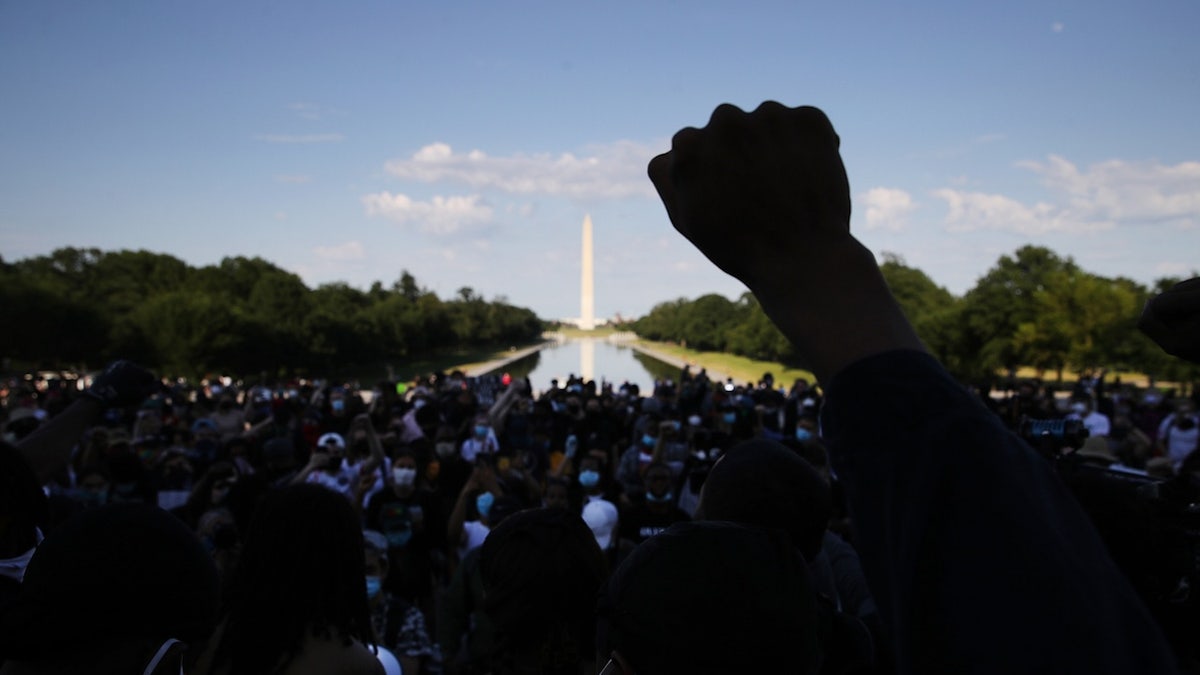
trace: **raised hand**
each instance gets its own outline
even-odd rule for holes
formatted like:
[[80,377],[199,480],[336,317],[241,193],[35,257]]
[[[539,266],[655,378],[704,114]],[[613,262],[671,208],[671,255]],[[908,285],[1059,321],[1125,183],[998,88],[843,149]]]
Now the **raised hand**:
[[1200,363],[1200,276],[1179,283],[1148,301],[1138,322],[1138,328],[1168,353],[1193,362]]
[[154,374],[144,368],[126,360],[118,360],[109,365],[103,373],[96,377],[92,384],[84,393],[110,407],[124,407],[136,405],[155,392],[161,386]]
[[768,101],[749,114],[729,104],[718,106],[705,128],[685,128],[674,136],[670,151],[651,160],[648,171],[674,226],[720,269],[744,282],[820,381],[826,381],[851,362],[882,352],[897,349],[924,349],[884,282],[872,254],[849,234],[850,196],[847,176],[838,151],[840,140],[824,113],[813,107],[790,108]]
[[704,128],[686,128],[675,134],[670,151],[651,160],[649,174],[675,227],[721,269],[754,288],[760,278],[781,266],[794,264],[795,251],[820,246],[823,240],[849,237],[850,200],[849,185],[839,153],[840,140],[824,112],[812,107],[788,108],[776,102],[765,102],[749,114],[730,104],[719,105]]

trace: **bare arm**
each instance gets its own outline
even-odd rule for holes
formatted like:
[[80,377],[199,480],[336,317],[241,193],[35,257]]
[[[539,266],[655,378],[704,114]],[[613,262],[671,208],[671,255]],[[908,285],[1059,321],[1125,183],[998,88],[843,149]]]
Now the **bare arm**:
[[40,483],[49,482],[55,474],[68,463],[72,449],[87,428],[93,424],[104,410],[110,407],[123,407],[135,405],[154,392],[159,384],[152,372],[126,361],[116,361],[99,376],[83,396],[20,442],[17,447],[37,476]]

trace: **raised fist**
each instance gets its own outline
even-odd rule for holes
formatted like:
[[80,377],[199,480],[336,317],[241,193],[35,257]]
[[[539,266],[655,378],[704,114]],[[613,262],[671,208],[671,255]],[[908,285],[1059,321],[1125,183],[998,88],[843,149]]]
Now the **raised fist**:
[[1200,276],[1179,283],[1148,301],[1138,322],[1138,328],[1168,353],[1195,363],[1200,363]]
[[705,128],[685,128],[673,136],[671,150],[651,160],[648,171],[675,228],[721,269],[754,289],[758,280],[778,278],[780,271],[796,263],[796,252],[820,248],[849,237],[850,198],[848,181],[839,153],[840,140],[824,112],[812,107],[788,108],[776,102],[765,102],[749,114],[727,103],[716,108]]
[[154,374],[148,370],[126,360],[119,360],[112,363],[95,379],[90,387],[85,390],[84,394],[98,400],[108,407],[126,407],[138,404],[158,390],[159,383]]

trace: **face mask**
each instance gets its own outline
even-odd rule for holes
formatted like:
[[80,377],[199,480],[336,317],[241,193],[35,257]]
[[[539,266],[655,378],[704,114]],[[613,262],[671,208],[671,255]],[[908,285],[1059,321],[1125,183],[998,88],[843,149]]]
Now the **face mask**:
[[331,401],[331,406],[332,410],[336,412],[342,412],[345,408],[345,401],[340,399],[335,399]]
[[416,468],[397,467],[393,469],[393,481],[397,486],[406,487],[410,487],[414,484],[416,475]]
[[800,441],[804,441],[808,440],[812,437],[812,433],[808,429],[801,427],[797,427],[795,431],[795,435],[796,439]]
[[378,596],[381,591],[382,585],[382,579],[378,576],[373,575],[369,576],[366,576],[365,581],[367,597],[370,599]]
[[670,502],[673,497],[673,493],[669,491],[661,496],[655,496],[654,494],[647,492],[646,497],[649,502],[656,503],[665,503]]
[[426,405],[426,399],[416,399],[413,403],[413,409],[418,410]]
[[724,413],[722,420],[727,424],[732,424],[736,422],[736,413]]
[[481,517],[486,518],[496,498],[489,492],[483,492],[476,499],[476,508]]
[[88,490],[79,490],[74,497],[86,507],[95,507],[104,506],[108,500],[108,495],[107,491],[99,492],[95,492]]
[[476,436],[481,438],[486,437],[488,433],[489,427],[485,425],[475,425],[474,430]]
[[688,417],[688,424],[693,427],[698,427],[701,425],[702,421],[701,417],[697,415],[693,415]]
[[412,532],[411,529],[406,529],[401,531],[385,533],[385,537],[388,543],[389,548],[402,548],[408,543],[412,536]]
[[600,475],[598,472],[590,470],[585,470],[580,473],[578,478],[581,485],[586,488],[591,488],[597,486],[600,480]]
[[656,442],[656,437],[645,434],[642,438],[642,444],[646,446],[653,447]]
[[441,442],[436,444],[435,449],[438,456],[444,459],[451,457],[456,453],[456,447],[454,443]]
[[1086,406],[1083,404],[1074,404],[1071,408],[1074,413],[1082,415],[1086,412]]

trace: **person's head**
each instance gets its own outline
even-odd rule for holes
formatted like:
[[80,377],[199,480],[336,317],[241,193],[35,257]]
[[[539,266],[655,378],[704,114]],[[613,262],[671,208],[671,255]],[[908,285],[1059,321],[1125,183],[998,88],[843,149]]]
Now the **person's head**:
[[340,641],[374,642],[364,586],[365,572],[364,547],[359,518],[348,500],[340,494],[314,483],[289,486],[268,494],[251,520],[242,551],[241,562],[232,579],[223,612],[224,632],[214,654],[215,667],[228,666],[230,674],[267,672],[284,666],[308,634],[325,635]]
[[364,562],[365,584],[368,601],[373,607],[383,599],[383,586],[390,571],[387,540],[382,533],[372,530],[363,530],[364,548]]
[[75,498],[87,507],[102,506],[108,502],[111,489],[111,481],[108,471],[103,465],[93,464],[83,468],[77,475],[77,487],[74,493]]
[[566,509],[569,505],[569,491],[567,482],[559,478],[548,478],[545,491],[543,497],[544,506],[548,508],[559,508]]
[[406,448],[402,448],[396,451],[392,466],[392,484],[395,491],[399,494],[406,494],[411,493],[415,486],[418,475],[418,468],[416,459],[412,451]]
[[645,485],[647,503],[651,505],[669,505],[673,496],[672,485],[672,474],[670,469],[665,463],[655,462],[648,466],[643,475],[643,481]]
[[613,546],[616,540],[619,517],[618,510],[612,503],[602,499],[588,501],[582,508],[582,519],[589,528],[600,548],[606,550]]
[[741,443],[730,450],[713,466],[704,484],[696,514],[697,520],[721,520],[782,529],[792,537],[794,544],[807,560],[812,560],[819,550],[832,510],[831,488],[815,469],[793,451],[776,442],[761,439]]
[[689,522],[676,524],[640,545],[614,571],[599,599],[597,634],[598,655],[613,659],[613,673],[660,675],[669,673],[714,674],[771,672],[816,673],[820,662],[816,601],[804,563],[783,532],[726,522]]
[[1080,416],[1087,416],[1091,411],[1091,403],[1090,399],[1083,397],[1079,397],[1072,400],[1070,407],[1072,412]]
[[340,460],[346,456],[346,442],[342,435],[335,432],[329,432],[321,436],[318,440],[317,447],[317,451],[327,453],[340,464]]
[[147,669],[148,663],[160,663],[178,673],[182,650],[200,646],[216,625],[219,593],[217,570],[197,538],[176,516],[143,504],[117,504],[83,511],[49,533],[32,556],[19,591],[0,619],[0,662],[6,661],[20,672],[82,672],[95,673],[168,672]]
[[492,661],[510,666],[513,672],[566,673],[578,675],[582,664],[590,664],[594,658],[595,598],[607,575],[606,562],[590,531],[579,516],[562,509],[531,509],[514,513],[495,526],[483,543],[480,555],[480,570],[485,591],[484,610],[496,629],[497,639]]
[[597,490],[602,488],[603,470],[601,461],[596,457],[589,454],[582,457],[579,464],[579,471],[577,479],[582,487],[586,490],[590,491]]
[[263,467],[269,475],[278,475],[286,472],[296,466],[296,447],[291,437],[276,437],[265,442],[262,448],[262,455]]

